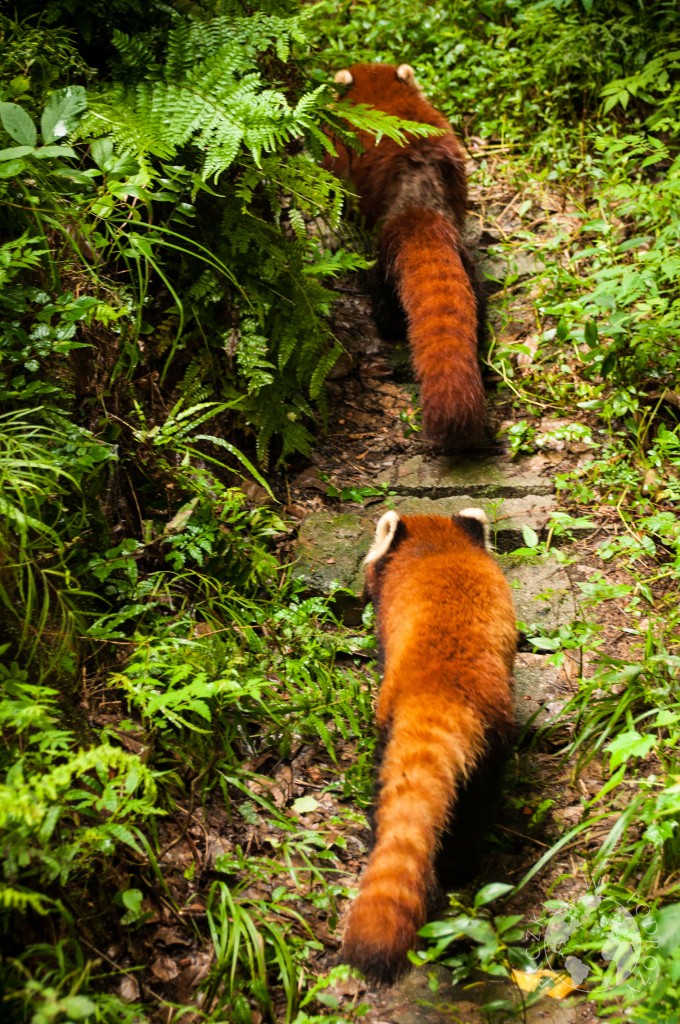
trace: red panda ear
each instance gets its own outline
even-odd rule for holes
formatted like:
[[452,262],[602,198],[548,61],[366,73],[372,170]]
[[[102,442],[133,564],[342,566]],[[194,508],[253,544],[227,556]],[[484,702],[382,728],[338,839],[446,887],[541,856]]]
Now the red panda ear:
[[385,513],[377,523],[374,540],[364,560],[365,574],[364,599],[377,601],[381,586],[382,570],[381,560],[390,552],[394,550],[400,541],[407,536],[407,530],[403,521],[395,511],[391,510]]
[[349,69],[342,69],[335,73],[334,80],[335,83],[348,86],[353,84],[353,77]]
[[396,72],[397,78],[409,85],[414,85],[416,84],[414,68],[407,64],[402,64],[397,67]]
[[406,535],[406,527],[397,512],[392,510],[385,513],[377,523],[373,542],[364,560],[366,566],[376,562],[386,554],[394,545],[395,541]]
[[452,517],[453,521],[457,523],[462,528],[472,541],[488,550],[491,550],[489,524],[488,519],[484,511],[480,508],[473,507],[467,508]]

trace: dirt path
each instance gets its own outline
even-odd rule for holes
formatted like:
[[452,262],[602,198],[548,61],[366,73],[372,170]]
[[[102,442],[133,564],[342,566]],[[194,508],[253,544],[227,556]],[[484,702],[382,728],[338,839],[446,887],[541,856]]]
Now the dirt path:
[[[584,616],[579,585],[597,568],[611,582],[620,582],[616,572],[592,554],[594,535],[599,543],[613,528],[613,510],[591,510],[595,529],[577,529],[570,541],[554,537],[547,555],[517,555],[516,548],[549,536],[551,516],[560,508],[554,486],[556,474],[574,470],[591,452],[583,445],[565,442],[554,428],[587,415],[514,400],[512,385],[498,389],[499,378],[487,377],[490,413],[498,431],[522,418],[545,439],[533,454],[513,460],[500,442],[470,459],[444,459],[412,428],[415,393],[406,348],[381,341],[371,321],[368,298],[358,277],[345,281],[335,313],[335,331],[348,352],[329,388],[329,428],[310,459],[291,476],[284,514],[297,521],[296,570],[312,593],[327,593],[338,584],[345,588],[336,599],[338,611],[353,625],[361,620],[362,559],[386,501],[403,510],[450,513],[468,505],[482,505],[494,526],[497,553],[512,584],[519,618],[525,623],[516,674],[517,716],[523,731],[508,772],[504,806],[468,900],[485,883],[503,881],[517,885],[558,839],[582,821],[585,803],[603,784],[598,761],[580,770],[563,756],[571,736],[557,716],[590,666],[578,648],[557,667],[547,652],[537,654],[527,637],[549,636]],[[125,974],[120,994],[130,1001],[149,991],[157,1000],[192,1006],[215,961],[204,922],[207,893],[220,855],[245,856],[239,879],[239,898],[249,907],[262,907],[308,955],[309,975],[301,971],[299,988],[337,964],[343,920],[337,921],[332,882],[342,891],[356,886],[365,865],[369,838],[362,816],[349,802],[356,794],[351,774],[363,753],[361,743],[333,737],[334,762],[321,740],[301,740],[291,751],[281,752],[273,745],[244,764],[247,792],[292,819],[296,842],[319,841],[303,848],[313,861],[320,847],[325,858],[318,872],[294,850],[294,879],[280,852],[281,831],[258,806],[237,796],[228,807],[218,792],[203,809],[192,790],[184,806],[159,824],[162,868],[170,899],[149,900],[143,925],[131,934],[130,945],[95,951],[104,962],[146,966],[144,975]],[[520,192],[512,181],[504,184],[502,165],[489,169],[485,172],[494,185],[479,186],[470,228],[497,289],[490,308],[496,347],[520,344],[527,351],[537,344],[533,291],[539,259],[527,253],[529,231],[534,249],[553,246],[574,221],[567,202],[531,180]],[[453,988],[445,968],[414,972],[392,990],[374,991],[352,978],[327,991],[323,1005],[307,1001],[304,1013],[321,1014],[334,1005],[341,1017],[377,1024],[437,1024],[482,1021],[481,1006],[491,1000],[510,999],[523,1020],[556,1024],[591,1024],[597,1017],[588,1001],[545,999],[525,1011],[516,987],[496,980]],[[589,861],[603,834],[589,829],[569,841],[497,912],[523,915],[523,927],[541,937],[545,932],[546,899],[563,899],[569,906],[590,889]],[[597,610],[608,650],[615,652],[625,642],[624,613],[613,599]],[[273,990],[272,1018],[284,1021],[287,1007],[280,987]],[[286,892],[287,906],[272,908],[272,893]],[[268,868],[248,868],[250,856],[266,860]],[[359,676],[353,653],[346,663]],[[551,963],[563,970],[558,950]],[[165,1008],[155,1019],[167,1021]]]
[[[483,506],[494,526],[496,548],[514,591],[519,619],[526,624],[517,665],[517,717],[523,733],[510,775],[507,803],[498,831],[499,845],[481,869],[473,891],[489,880],[518,883],[548,847],[582,817],[582,799],[597,792],[602,783],[597,763],[580,774],[558,754],[565,735],[536,730],[552,720],[576,689],[577,676],[588,670],[575,655],[556,668],[545,654],[535,654],[525,636],[566,626],[579,617],[577,584],[593,572],[591,529],[577,531],[568,548],[569,567],[556,558],[530,558],[508,554],[524,544],[524,526],[545,539],[553,512],[560,508],[554,492],[555,474],[575,469],[588,450],[555,441],[539,454],[513,461],[500,443],[472,459],[443,459],[421,436],[410,432],[415,394],[405,349],[381,341],[372,323],[368,298],[358,279],[347,282],[336,312],[336,331],[348,354],[330,388],[329,432],[316,449],[309,466],[290,481],[290,510],[300,521],[298,571],[313,590],[326,593],[339,583],[358,596],[361,590],[361,561],[386,498],[370,489],[386,488],[391,506],[405,511],[449,514],[471,504]],[[547,246],[574,221],[572,205],[530,181],[523,193],[505,184],[473,190],[477,205],[469,226],[478,243],[486,273],[507,283],[489,309],[498,345],[518,343],[531,349],[536,345],[535,321],[529,277],[539,264],[521,252],[527,224]],[[439,993],[429,991],[425,972],[415,972],[388,992],[371,991],[356,983],[337,993],[342,1003],[357,999],[372,1006],[366,1020],[403,1024],[482,1020],[478,1006],[500,996],[521,1005],[520,993],[506,982],[488,983],[464,990],[450,988],[445,970],[438,969]],[[558,897],[570,901],[587,891],[587,844],[570,843],[502,909],[504,913],[522,913],[529,924],[543,915],[545,899]],[[545,433],[565,422],[539,406],[513,411],[511,392],[494,393],[494,378],[488,380],[491,413],[497,429],[527,417]],[[585,1001],[545,999],[525,1012],[524,1020],[571,1024],[595,1021],[594,1009]],[[356,621],[361,601],[344,594],[339,605],[349,621]],[[487,254],[487,246],[501,242],[509,249],[509,255]],[[365,856],[356,862],[360,872]]]

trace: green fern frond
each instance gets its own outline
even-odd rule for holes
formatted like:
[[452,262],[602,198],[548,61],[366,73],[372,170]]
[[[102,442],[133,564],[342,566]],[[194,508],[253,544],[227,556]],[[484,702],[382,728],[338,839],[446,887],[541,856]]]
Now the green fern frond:
[[39,247],[39,240],[30,237],[27,230],[19,237],[6,242],[0,246],[0,288],[4,288],[21,270],[38,267],[42,257],[48,250]]
[[204,380],[206,369],[206,357],[202,354],[190,362],[178,387],[179,394],[186,405],[193,405],[209,401],[214,393],[212,389]]
[[24,915],[29,910],[42,916],[46,915],[54,910],[56,902],[44,895],[27,889],[22,889],[4,884],[0,884],[0,908],[4,911],[15,911]]
[[143,43],[139,36],[130,36],[114,27],[112,34],[112,42],[118,53],[119,63],[127,78],[133,80],[143,77],[153,77],[159,72],[159,64],[150,48]]
[[[304,39],[298,20],[259,15],[248,18],[216,18],[206,22],[181,21],[169,32],[166,57],[159,82],[146,80],[108,90],[104,97],[93,97],[90,111],[80,130],[85,136],[111,135],[119,152],[133,156],[144,167],[150,157],[168,160],[189,142],[206,155],[201,176],[215,179],[232,164],[243,146],[258,165],[264,156],[309,133],[315,136],[318,145],[324,145],[316,122],[327,101],[325,85],[302,96],[292,108],[283,92],[264,85],[256,63],[259,54],[273,48],[282,62],[289,58],[292,41]],[[145,46],[120,32],[113,39],[125,65],[153,62]]]
[[[371,111],[329,111],[329,87],[316,85],[292,100],[273,78],[271,67],[289,60],[293,47],[304,42],[304,18],[267,14],[262,9],[253,15],[174,22],[153,75],[128,78],[102,95],[92,96],[89,110],[81,125],[81,136],[109,137],[115,153],[134,159],[148,185],[162,179],[161,193],[167,193],[168,166],[190,160],[201,169],[193,178],[195,193],[231,169],[227,201],[215,192],[209,201],[220,211],[221,223],[200,252],[178,238],[167,238],[154,227],[143,255],[155,276],[163,270],[158,246],[172,250],[172,259],[199,259],[205,264],[191,284],[172,298],[185,317],[177,335],[207,317],[214,320],[226,285],[215,277],[216,268],[238,268],[238,287],[229,275],[228,316],[217,323],[213,342],[206,339],[207,358],[193,362],[178,392],[188,405],[198,405],[212,394],[205,384],[220,366],[228,366],[224,387],[246,398],[238,412],[257,433],[260,457],[264,459],[274,434],[282,438],[283,451],[309,450],[310,436],[305,425],[323,399],[322,385],[338,354],[325,322],[334,295],[318,281],[322,275],[331,276],[352,262],[348,255],[327,253],[326,226],[338,227],[347,190],[312,157],[333,148],[324,127],[340,124],[349,137],[351,119],[377,131],[403,132],[410,125]],[[122,33],[115,39],[124,67],[147,57]],[[291,141],[302,141],[312,152],[286,152]],[[176,342],[166,358],[166,368],[179,351],[191,351]]]
[[309,387],[310,398],[314,400],[318,398],[324,384],[329,373],[342,353],[342,349],[339,344],[335,344],[330,351],[320,358],[316,368],[312,375]]
[[335,277],[367,268],[374,262],[358,253],[341,248],[333,251],[323,250],[315,260],[304,268],[304,273],[317,277]]
[[[406,120],[364,104],[352,104],[346,101],[336,101],[331,111],[327,112],[324,118],[329,126],[343,141],[357,148],[358,142],[346,129],[347,124],[360,131],[364,131],[376,135],[376,144],[384,136],[402,145],[406,145],[409,140],[408,136],[418,137],[439,136],[445,134],[445,130],[432,125]],[[338,117],[343,119],[346,125],[339,121]]]
[[[232,164],[242,145],[249,150],[256,164],[260,163],[263,153],[271,153],[304,134],[309,116],[309,104],[304,115],[298,117],[289,105],[284,94],[275,89],[263,89],[259,72],[249,72],[237,82],[216,58],[193,69],[192,74],[180,84],[162,82],[140,83],[133,89],[112,91],[103,99],[93,98],[88,116],[83,121],[81,130],[86,136],[112,134],[119,152],[132,156],[143,164],[148,155],[170,160],[181,147],[191,141],[201,151],[207,154],[202,171],[202,178],[217,177]],[[308,97],[321,107],[320,91],[316,90]]]
[[301,26],[302,17],[281,17],[258,11],[248,17],[216,17],[208,21],[183,21],[169,33],[164,75],[166,80],[180,81],[189,75],[194,67],[216,53],[228,47],[233,48],[234,56],[228,65],[235,72],[255,65],[255,57],[273,48],[282,64],[288,61],[294,41],[303,44],[307,41]]
[[248,205],[258,187],[264,190],[269,200],[273,216],[278,223],[283,208],[289,216],[292,208],[307,218],[321,217],[335,229],[339,223],[343,207],[343,198],[347,194],[334,175],[322,169],[304,153],[288,157],[285,162],[276,156],[263,158],[261,168],[254,165],[243,170],[236,184],[236,194]]

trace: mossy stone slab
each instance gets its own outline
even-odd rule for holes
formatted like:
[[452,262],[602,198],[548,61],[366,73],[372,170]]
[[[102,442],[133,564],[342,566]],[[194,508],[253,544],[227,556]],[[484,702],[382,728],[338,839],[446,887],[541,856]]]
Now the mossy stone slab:
[[[362,561],[371,543],[376,522],[384,510],[382,505],[372,509],[335,514],[327,511],[314,512],[301,526],[297,547],[297,561],[293,571],[314,593],[329,594],[341,587],[349,591],[339,603],[350,610],[360,608],[363,588]],[[501,555],[500,560],[512,588],[517,615],[520,620],[551,630],[575,619],[576,608],[569,579],[563,566],[551,558],[539,561],[518,561],[510,555]],[[525,499],[509,499],[501,504],[479,501],[489,517],[495,530],[497,547],[502,552],[521,545],[521,525],[526,522],[539,533],[550,516],[550,499],[545,496],[532,496]],[[435,500],[413,498],[395,499],[394,506],[405,514],[436,514],[451,515],[475,503],[470,495]]]
[[397,493],[420,497],[427,496],[434,498],[464,494],[492,498],[503,498],[550,494],[555,490],[549,461],[540,455],[516,462],[497,458],[428,457],[423,455],[414,455],[395,463],[391,470],[390,483]]
[[537,729],[553,721],[573,694],[574,688],[568,681],[562,668],[550,664],[544,655],[522,652],[517,655],[514,674],[514,697],[516,721],[521,730],[529,725],[533,729]]
[[576,1024],[579,1018],[579,1009],[573,1000],[558,1000],[546,998],[532,1006],[525,1006],[520,991],[509,979],[492,977],[478,973],[473,977],[474,984],[452,985],[450,972],[438,965],[428,965],[427,969],[414,969],[398,983],[378,995],[365,1019],[369,1024],[450,1024],[457,1022],[468,1024],[488,1024],[490,1018],[483,1008],[486,1004],[499,1000],[507,1000],[516,1010],[507,1014],[500,1014],[493,1018],[502,1021],[519,1019],[527,1024]]

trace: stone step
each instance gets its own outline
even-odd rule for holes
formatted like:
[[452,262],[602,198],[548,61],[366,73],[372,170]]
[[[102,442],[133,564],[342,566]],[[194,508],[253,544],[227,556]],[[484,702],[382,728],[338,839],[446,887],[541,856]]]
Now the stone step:
[[[362,603],[363,583],[363,559],[374,535],[374,525],[383,510],[365,510],[335,514],[326,510],[313,513],[301,525],[297,545],[297,561],[292,572],[314,593],[327,595],[339,589],[344,591],[338,608],[348,622],[355,622]],[[550,556],[528,560],[501,553],[500,560],[512,588],[518,619],[551,630],[571,621],[576,617],[576,607],[569,579],[563,566]],[[521,545],[521,525],[526,522],[539,533],[549,518],[552,500],[542,495],[510,500],[502,503],[480,501],[492,523],[499,551],[506,552]],[[470,495],[434,500],[413,498],[395,499],[394,506],[405,513],[433,513],[450,515],[474,503]]]
[[464,492],[445,497],[417,497],[411,495],[393,498],[390,504],[397,510],[405,514],[426,514],[450,516],[470,507],[480,507],[485,511],[491,527],[491,537],[495,550],[505,552],[524,546],[522,529],[525,525],[530,527],[539,535],[545,530],[557,505],[554,498],[548,494],[525,494],[518,497],[488,496],[477,493]]
[[553,494],[554,489],[552,474],[552,463],[549,457],[540,455],[514,462],[506,457],[480,458],[446,457],[430,457],[418,454],[404,459],[398,459],[390,469],[388,479],[393,490],[399,494],[435,498],[459,495],[483,496],[491,499]]
[[520,652],[516,658],[514,676],[514,697],[516,722],[520,730],[528,729],[535,730],[549,724],[555,720],[564,706],[575,693],[578,670],[577,660],[566,659],[563,665],[559,668],[549,663],[545,655]]
[[[452,985],[450,972],[440,965],[428,965],[427,969],[415,969],[392,987],[371,996],[371,1008],[364,1019],[369,1024],[451,1024],[455,1021],[467,1024],[487,1024],[491,1020],[503,1021],[518,1020],[531,1024],[575,1024],[582,1017],[574,998],[558,1000],[545,997],[533,1005],[526,1006],[526,1000],[510,979],[491,977],[478,972],[471,983]],[[483,1007],[498,1000],[509,1002],[508,1011],[491,1016]]]

